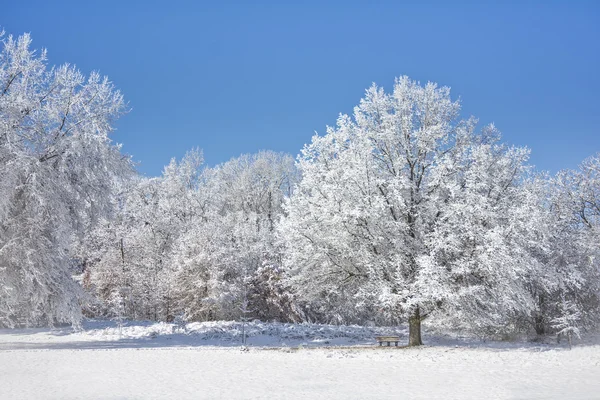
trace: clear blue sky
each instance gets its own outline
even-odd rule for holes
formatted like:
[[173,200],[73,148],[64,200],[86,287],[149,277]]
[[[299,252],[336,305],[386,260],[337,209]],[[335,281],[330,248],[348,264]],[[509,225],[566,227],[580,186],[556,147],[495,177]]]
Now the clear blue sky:
[[3,1],[0,26],[13,35],[31,31],[35,48],[47,47],[51,64],[74,63],[86,74],[95,69],[108,76],[125,95],[132,112],[120,119],[114,137],[139,164],[139,170],[146,175],[159,175],[172,156],[180,157],[191,147],[203,148],[207,163],[213,165],[241,154],[266,149],[297,153],[316,131],[322,134],[341,112],[350,112],[373,81],[389,89],[395,76],[407,75],[422,82],[431,81],[452,87],[453,96],[462,98],[464,114],[477,116],[482,124],[494,122],[503,133],[506,142],[530,147],[535,166],[554,172],[562,168],[574,168],[584,158],[600,151],[600,1],[530,1],[496,2],[456,1],[288,2],[72,1]]

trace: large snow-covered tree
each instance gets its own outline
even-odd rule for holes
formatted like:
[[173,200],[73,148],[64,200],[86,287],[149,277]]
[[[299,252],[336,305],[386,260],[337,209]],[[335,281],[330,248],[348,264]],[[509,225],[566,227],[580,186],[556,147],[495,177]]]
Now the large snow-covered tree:
[[18,38],[4,37],[0,57],[0,326],[51,324],[57,322],[78,322],[80,313],[79,286],[72,278],[72,268],[75,263],[71,253],[73,246],[111,207],[110,199],[115,176],[124,176],[130,172],[130,162],[109,139],[113,121],[125,110],[122,96],[107,79],[94,72],[87,78],[70,64],[48,69],[45,52],[32,51],[30,36],[26,34]]
[[373,85],[355,109],[353,117],[341,114],[335,128],[328,128],[326,136],[314,136],[311,143],[305,146],[299,159],[302,180],[287,206],[288,215],[280,225],[280,234],[286,244],[286,263],[296,290],[329,315],[333,312],[348,320],[375,319],[383,311],[396,318],[407,318],[409,322],[409,345],[421,345],[421,321],[433,313],[460,315],[465,323],[502,326],[506,315],[528,312],[532,305],[531,298],[521,282],[539,265],[525,245],[533,231],[528,223],[537,208],[537,199],[530,197],[520,184],[527,172],[528,150],[499,144],[499,135],[492,125],[477,132],[475,119],[459,119],[460,104],[451,100],[449,90],[430,83],[424,86],[403,76],[396,80],[391,94]]

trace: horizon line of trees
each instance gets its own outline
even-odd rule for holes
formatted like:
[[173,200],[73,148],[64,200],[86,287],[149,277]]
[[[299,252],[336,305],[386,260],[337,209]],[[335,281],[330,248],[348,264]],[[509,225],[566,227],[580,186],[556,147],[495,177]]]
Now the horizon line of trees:
[[504,144],[494,125],[479,127],[476,118],[460,119],[460,102],[452,100],[449,88],[398,77],[390,94],[373,84],[351,115],[341,115],[323,136],[315,135],[297,157],[268,151],[238,157],[212,168],[204,165],[201,149],[192,149],[180,160],[173,159],[160,177],[141,177],[109,137],[113,122],[126,110],[122,95],[107,79],[93,73],[87,78],[71,65],[48,68],[45,53],[32,50],[28,35],[4,37],[0,61],[0,327],[51,325],[64,322],[78,325],[83,316],[196,321],[249,318],[294,322],[308,321],[341,324],[409,324],[409,345],[421,345],[421,322],[491,337],[521,333],[579,335],[580,330],[598,328],[600,314],[600,152],[583,161],[578,170],[564,170],[552,177],[527,165],[529,150]]

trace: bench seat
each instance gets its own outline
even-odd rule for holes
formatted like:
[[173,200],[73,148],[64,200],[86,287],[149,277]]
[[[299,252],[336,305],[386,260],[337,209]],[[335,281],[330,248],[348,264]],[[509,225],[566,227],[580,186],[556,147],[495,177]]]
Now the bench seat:
[[384,345],[382,344],[387,342],[387,346],[390,346],[390,343],[394,342],[397,347],[400,340],[400,336],[376,336],[376,339],[380,346]]

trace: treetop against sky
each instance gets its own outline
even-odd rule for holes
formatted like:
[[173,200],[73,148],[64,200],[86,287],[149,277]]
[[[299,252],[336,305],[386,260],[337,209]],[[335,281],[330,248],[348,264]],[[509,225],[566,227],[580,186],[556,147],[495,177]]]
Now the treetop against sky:
[[123,93],[131,111],[117,122],[117,131],[113,138],[139,163],[138,170],[147,175],[159,175],[171,157],[181,157],[190,147],[203,147],[207,164],[214,165],[238,155],[268,149],[296,154],[316,131],[323,135],[327,125],[334,125],[338,113],[349,113],[373,81],[390,89],[396,76],[407,75],[422,82],[432,81],[452,88],[452,98],[461,99],[463,114],[477,116],[482,124],[494,123],[509,143],[532,148],[531,162],[541,169],[575,168],[582,160],[600,150],[598,102],[600,55],[600,5],[594,1],[535,1],[482,4],[471,2],[349,2],[305,3],[301,4],[266,2],[175,2],[165,3],[104,1],[99,3],[30,1],[14,2],[3,10],[0,26],[14,36],[30,31],[35,49],[48,48],[50,64],[74,63],[86,74],[95,69],[108,76]]

